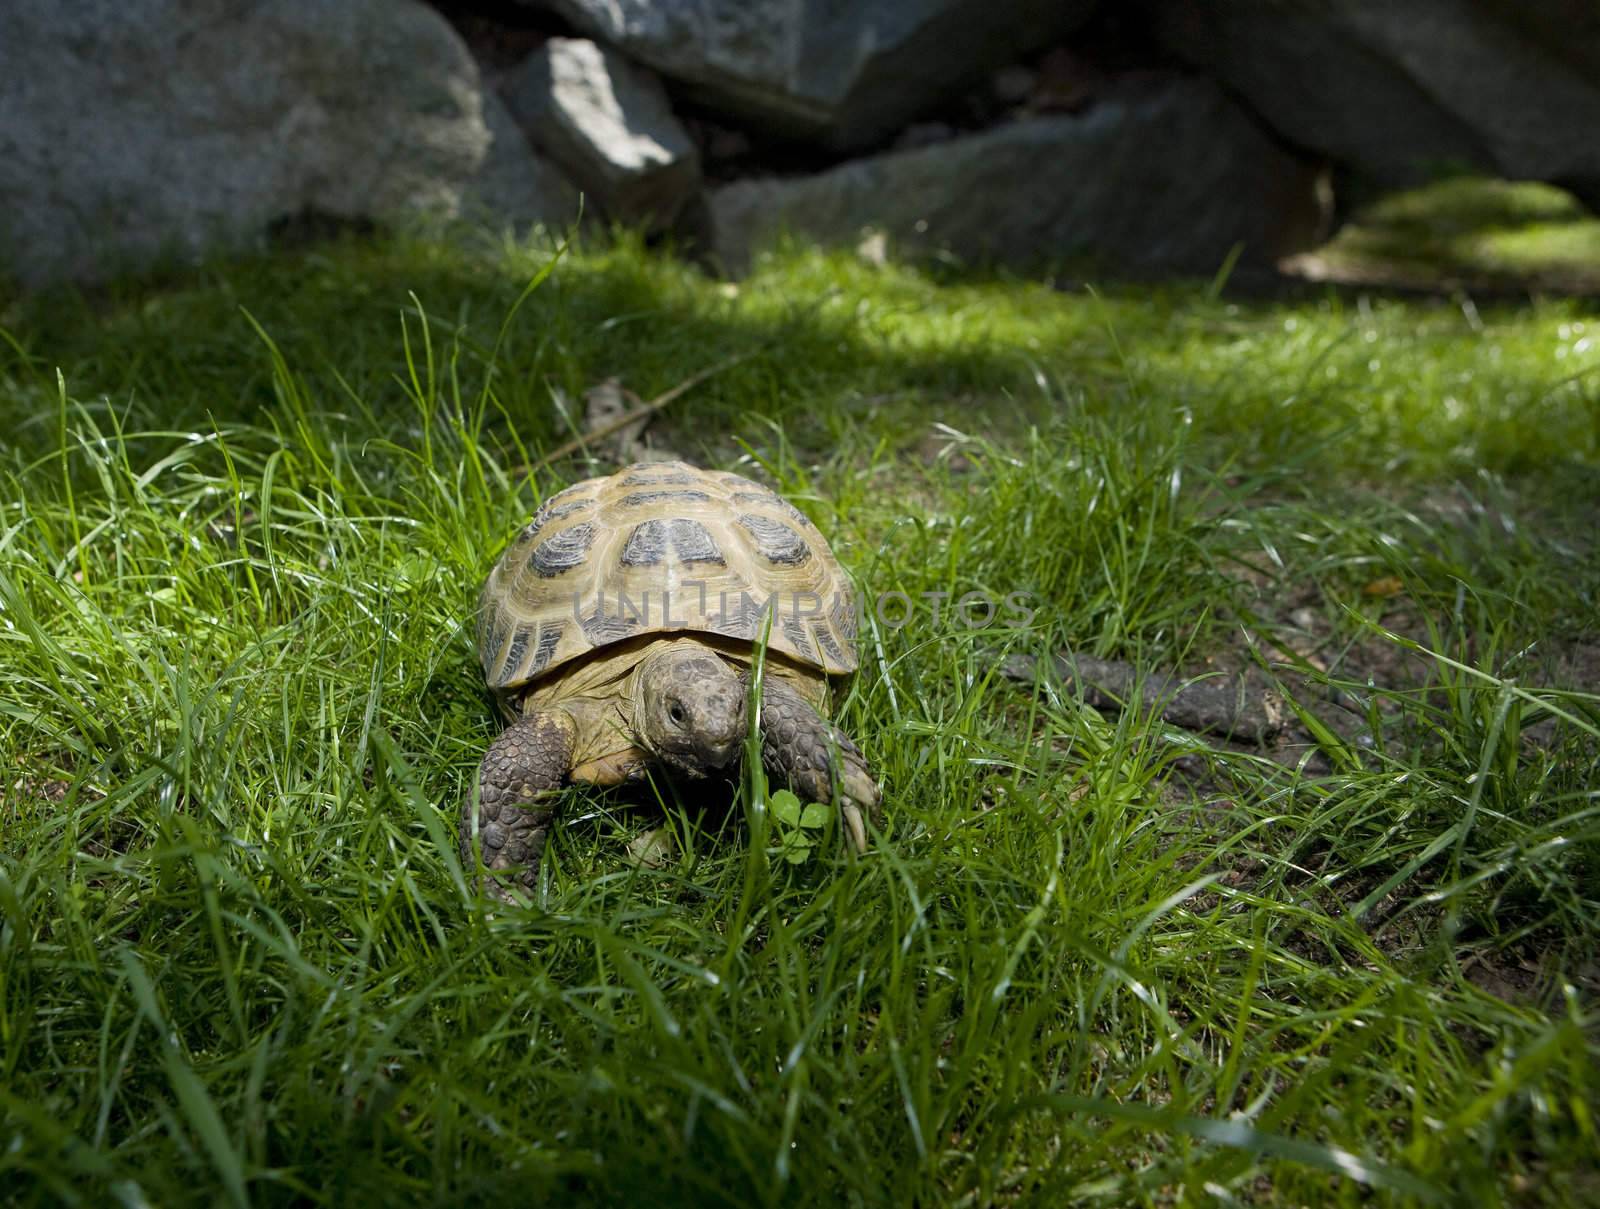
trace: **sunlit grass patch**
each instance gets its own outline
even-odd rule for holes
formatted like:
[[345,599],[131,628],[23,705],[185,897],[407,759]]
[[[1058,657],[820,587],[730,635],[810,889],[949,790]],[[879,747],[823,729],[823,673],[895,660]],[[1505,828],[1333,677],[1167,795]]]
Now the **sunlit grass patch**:
[[1458,177],[1383,198],[1355,215],[1327,246],[1297,261],[1297,267],[1315,279],[1426,289],[1461,288],[1518,292],[1567,291],[1593,294],[1600,286],[1600,219],[1564,190],[1542,183]]
[[[1575,301],[1516,309],[1324,296],[1274,303],[1213,297],[1205,285],[1075,292],[1004,279],[938,282],[906,269],[789,252],[732,290],[626,244],[571,253],[517,306],[551,246],[482,251],[382,241],[12,308],[0,371],[0,419],[10,434],[0,492],[0,1131],[0,1177],[19,1200],[150,1203],[565,1199],[665,1203],[1069,1203],[1582,1202],[1592,1152],[1600,698],[1584,674],[1596,646],[1595,439],[1594,317]],[[567,434],[551,401],[615,372],[646,397],[735,352],[749,355],[672,406],[656,435],[682,454],[771,479],[815,519],[864,590],[915,601],[908,625],[872,618],[844,718],[886,780],[886,832],[863,861],[821,846],[800,862],[759,847],[727,790],[657,784],[639,800],[569,790],[539,909],[488,915],[468,892],[452,829],[495,725],[471,647],[469,609],[484,571],[539,498],[587,469],[521,470]],[[1064,648],[1123,658],[1150,672],[1261,660],[1297,706],[1339,696],[1354,722],[1285,759],[1176,731],[1144,711],[1105,716],[1051,685],[1005,681],[1000,657]],[[969,627],[948,603],[969,591],[1027,602],[1029,615]],[[658,868],[629,860],[628,839],[664,823],[676,845]]]

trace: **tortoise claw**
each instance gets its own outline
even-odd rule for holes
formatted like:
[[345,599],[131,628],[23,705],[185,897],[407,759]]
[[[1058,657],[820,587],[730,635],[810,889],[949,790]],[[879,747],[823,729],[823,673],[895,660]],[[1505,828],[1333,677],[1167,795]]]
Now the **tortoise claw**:
[[864,852],[867,847],[866,815],[876,817],[880,793],[866,760],[849,737],[822,716],[790,686],[770,677],[763,685],[763,761],[770,776],[813,802],[837,801],[843,826],[855,851]]
[[864,853],[867,849],[867,837],[864,819],[860,807],[852,800],[845,798],[842,803],[841,813],[845,827],[854,850],[859,854]]

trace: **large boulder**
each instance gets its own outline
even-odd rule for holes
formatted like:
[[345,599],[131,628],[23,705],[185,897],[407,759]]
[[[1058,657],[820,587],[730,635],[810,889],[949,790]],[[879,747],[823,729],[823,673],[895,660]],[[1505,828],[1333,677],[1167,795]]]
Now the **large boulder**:
[[727,117],[838,149],[858,149],[888,137],[926,106],[948,99],[966,82],[1029,51],[1049,45],[1088,19],[1099,0],[862,0],[856,3],[817,3],[813,0],[524,0],[557,11],[576,27],[686,86],[693,97]]
[[1214,272],[1239,244],[1244,264],[1264,265],[1313,245],[1324,230],[1325,209],[1317,166],[1286,150],[1213,83],[1198,79],[1162,77],[1116,86],[1083,115],[1032,118],[927,147],[853,160],[811,177],[743,180],[711,191],[709,198],[710,250],[729,272],[743,271],[753,251],[783,231],[833,244],[857,244],[868,229],[882,232],[901,252],[950,251],[964,259],[1030,268],[1061,258],[1085,258],[1112,269]]
[[527,135],[568,173],[607,217],[657,230],[669,227],[684,203],[698,191],[700,180],[698,150],[672,111],[661,83],[652,73],[585,39],[552,38],[504,83],[503,90],[511,110]]
[[1326,154],[1360,181],[1384,188],[1422,183],[1445,169],[1463,167],[1565,185],[1594,205],[1600,201],[1600,8],[1593,0],[1409,0],[1392,3],[1348,3],[1331,0],[1269,5],[1255,0],[1154,0],[1156,34],[1168,48],[1241,94],[1269,124],[1298,145]]
[[575,211],[575,194],[558,171],[538,159],[497,100],[486,94],[471,56],[448,23],[418,0],[290,0],[240,4],[231,0],[79,0],[71,4],[0,5],[0,270],[32,283],[61,279],[92,280],[165,257],[186,257],[254,241],[275,223],[309,213],[339,218],[383,219],[415,212],[517,221],[566,221]]

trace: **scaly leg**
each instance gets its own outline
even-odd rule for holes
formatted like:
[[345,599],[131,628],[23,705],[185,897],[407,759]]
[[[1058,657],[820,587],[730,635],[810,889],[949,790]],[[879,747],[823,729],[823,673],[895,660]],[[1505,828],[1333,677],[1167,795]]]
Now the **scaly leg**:
[[807,800],[823,803],[832,802],[835,779],[840,787],[840,815],[857,852],[866,850],[867,840],[863,811],[876,818],[880,794],[870,769],[858,748],[844,732],[822,717],[793,687],[770,675],[764,678],[762,714],[763,762],[769,776]]
[[[523,867],[509,883],[532,897],[536,891],[539,862],[556,809],[549,800],[565,781],[571,765],[577,726],[565,711],[551,710],[518,718],[492,743],[480,765],[477,832],[485,865],[490,871]],[[463,812],[459,829],[462,858],[471,869],[473,829],[469,802]],[[517,904],[507,884],[496,878],[482,877],[480,887],[506,904]]]

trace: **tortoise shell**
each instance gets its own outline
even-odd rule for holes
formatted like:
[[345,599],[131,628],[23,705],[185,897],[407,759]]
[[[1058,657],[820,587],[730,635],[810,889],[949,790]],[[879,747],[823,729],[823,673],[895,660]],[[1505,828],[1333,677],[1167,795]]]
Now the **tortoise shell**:
[[767,647],[825,674],[854,672],[856,615],[852,586],[820,533],[803,513],[769,489],[735,474],[670,462],[633,464],[612,475],[578,482],[546,500],[492,569],[480,597],[477,636],[479,656],[490,688],[507,695],[596,650],[645,635],[674,632],[703,633],[755,644],[773,612]]

